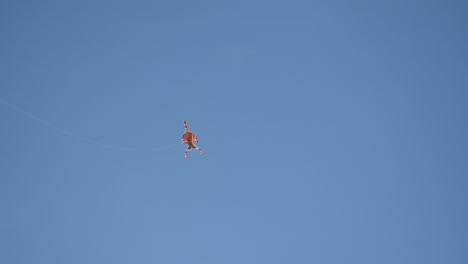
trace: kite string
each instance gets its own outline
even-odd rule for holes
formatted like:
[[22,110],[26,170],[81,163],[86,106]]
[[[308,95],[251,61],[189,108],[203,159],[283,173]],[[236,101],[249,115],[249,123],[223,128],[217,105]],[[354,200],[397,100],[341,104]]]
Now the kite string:
[[8,102],[1,98],[0,97],[0,102],[9,107],[41,123],[62,133],[80,140],[102,147],[115,150],[122,151],[132,151],[136,152],[153,151],[158,151],[162,150],[167,149],[176,145],[177,144],[173,144],[166,146],[146,149],[130,148],[120,147],[102,143],[98,141],[84,137],[80,135],[76,134],[65,129],[61,128],[34,115]]

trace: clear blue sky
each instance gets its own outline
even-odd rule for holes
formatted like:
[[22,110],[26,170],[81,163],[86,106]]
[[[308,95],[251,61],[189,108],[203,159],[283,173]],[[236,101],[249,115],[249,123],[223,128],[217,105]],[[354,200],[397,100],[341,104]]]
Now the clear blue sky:
[[[415,263],[468,263],[468,89],[468,5],[466,1],[389,1],[37,1],[0,1],[0,98],[15,107],[0,101],[0,264],[197,263],[204,264]],[[199,137],[205,156],[192,151],[185,161],[181,141],[184,118]],[[155,148],[155,151],[121,151],[101,145],[139,149]],[[49,126],[25,113],[29,113],[59,129]],[[79,137],[99,142],[94,144]]]

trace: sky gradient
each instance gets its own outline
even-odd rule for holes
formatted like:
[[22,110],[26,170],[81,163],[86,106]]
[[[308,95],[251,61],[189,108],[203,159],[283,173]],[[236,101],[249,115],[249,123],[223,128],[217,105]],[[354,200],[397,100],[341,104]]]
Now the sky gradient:
[[[0,264],[106,263],[223,264],[379,263],[468,263],[468,117],[468,17],[467,1],[343,1],[6,1],[0,1],[0,256]],[[198,136],[206,156],[193,152],[184,160],[184,147],[180,142],[184,119]]]

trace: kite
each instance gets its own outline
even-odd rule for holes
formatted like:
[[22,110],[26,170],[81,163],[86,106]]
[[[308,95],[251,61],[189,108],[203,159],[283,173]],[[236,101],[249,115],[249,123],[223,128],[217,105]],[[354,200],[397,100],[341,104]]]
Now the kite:
[[190,151],[193,149],[199,150],[201,156],[204,154],[201,148],[200,148],[193,143],[194,142],[198,142],[198,138],[196,134],[192,133],[188,128],[187,122],[184,120],[185,133],[182,136],[182,144],[186,144],[188,145],[186,150],[185,151],[185,158],[189,157],[188,156],[188,151]]

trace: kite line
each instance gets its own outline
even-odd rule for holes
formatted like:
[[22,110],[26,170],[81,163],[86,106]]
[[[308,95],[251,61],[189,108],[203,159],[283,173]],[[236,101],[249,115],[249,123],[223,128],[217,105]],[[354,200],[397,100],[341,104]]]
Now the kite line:
[[140,148],[129,148],[116,146],[103,143],[77,134],[65,129],[59,127],[36,116],[12,104],[1,98],[0,97],[0,102],[14,110],[23,114],[43,124],[44,125],[54,129],[64,134],[79,140],[81,140],[101,147],[119,151],[134,152],[151,152],[164,150],[180,144],[176,143],[161,147],[144,149]]

